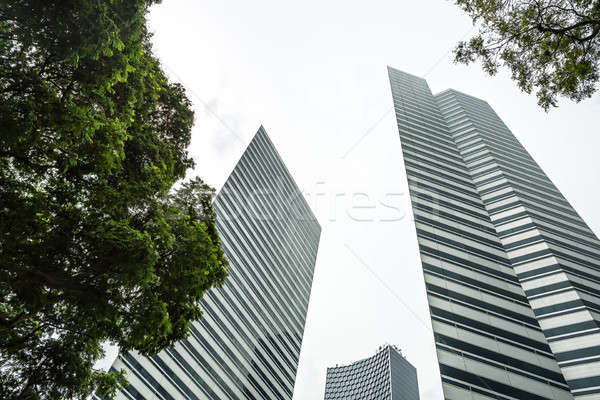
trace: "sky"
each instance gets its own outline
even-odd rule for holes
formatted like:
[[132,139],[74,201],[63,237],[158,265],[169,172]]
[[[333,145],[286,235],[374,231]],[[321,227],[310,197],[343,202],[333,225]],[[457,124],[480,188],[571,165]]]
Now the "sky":
[[457,41],[474,33],[470,19],[449,0],[391,1],[247,1],[165,0],[151,9],[149,23],[155,52],[170,78],[184,85],[196,111],[190,153],[197,163],[194,173],[219,190],[259,126],[263,124],[320,222],[322,230],[293,400],[323,399],[327,367],[349,363],[373,355],[383,343],[396,344],[417,369],[421,400],[442,400],[441,386],[405,175],[386,67],[390,66],[426,78],[434,94],[450,87],[487,100],[597,235],[600,231],[599,148],[600,95],[577,104],[565,100],[547,114],[538,107],[535,96],[520,92],[505,71],[492,78],[481,71],[480,65],[454,65],[451,50]]

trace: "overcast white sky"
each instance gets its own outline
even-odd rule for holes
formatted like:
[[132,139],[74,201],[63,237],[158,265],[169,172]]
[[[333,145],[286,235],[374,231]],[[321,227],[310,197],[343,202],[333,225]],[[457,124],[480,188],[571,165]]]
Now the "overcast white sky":
[[[547,114],[537,107],[535,97],[519,92],[506,73],[491,79],[476,66],[454,66],[449,49],[472,28],[469,19],[449,0],[392,1],[248,1],[167,0],[152,9],[149,26],[154,33],[154,49],[170,76],[184,84],[197,112],[191,152],[197,163],[196,173],[219,189],[260,124],[264,125],[299,186],[304,191],[323,228],[293,400],[323,399],[326,368],[373,355],[383,342],[401,346],[409,361],[418,368],[421,400],[442,400],[441,388],[430,325],[398,134],[393,113],[385,114],[393,105],[386,70],[387,65],[427,78],[434,94],[449,87],[486,99],[597,234],[600,230],[598,149],[600,144],[599,124],[600,95],[577,105],[563,100],[560,108]],[[382,121],[367,134],[384,114]]]

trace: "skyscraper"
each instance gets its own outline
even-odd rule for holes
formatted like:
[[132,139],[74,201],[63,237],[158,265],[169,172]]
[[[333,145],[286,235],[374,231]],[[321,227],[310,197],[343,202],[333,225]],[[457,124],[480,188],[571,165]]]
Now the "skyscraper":
[[326,386],[324,400],[419,400],[418,382],[416,369],[410,364],[394,346],[387,345],[379,349],[374,356],[355,362],[349,365],[332,367],[327,369]]
[[191,336],[153,357],[144,357],[134,352],[119,355],[112,367],[117,370],[125,369],[130,385],[119,392],[116,399],[223,399],[242,400],[291,399],[293,391],[320,235],[320,226],[264,129],[261,126],[214,201],[217,217],[217,226],[225,253],[229,261],[229,275],[223,287],[210,290],[202,300],[203,319],[192,324]]
[[454,90],[446,90],[434,96],[424,79],[390,68],[389,75],[406,170],[444,392],[446,399],[572,399],[600,399],[600,242],[590,229],[486,102]]

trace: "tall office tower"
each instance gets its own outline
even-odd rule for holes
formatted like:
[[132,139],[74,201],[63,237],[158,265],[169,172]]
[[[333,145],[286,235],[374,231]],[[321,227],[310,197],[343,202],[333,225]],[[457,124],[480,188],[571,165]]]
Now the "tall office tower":
[[389,68],[389,75],[411,198],[443,386],[446,399],[579,399],[600,399],[600,242],[523,147],[486,102],[453,90],[446,90],[434,96],[423,79]]
[[295,380],[320,235],[320,226],[262,126],[251,142],[214,201],[217,217],[217,226],[225,253],[229,261],[229,275],[223,287],[210,290],[202,300],[203,319],[192,324],[191,335],[171,348],[147,358],[133,352],[119,355],[112,367],[117,370],[125,368],[130,385],[119,392],[116,399],[216,399],[245,400],[291,399]]
[[394,346],[387,345],[379,349],[378,353],[369,358],[358,361],[346,366],[328,367],[324,400],[419,400],[418,382],[416,369],[408,362]]

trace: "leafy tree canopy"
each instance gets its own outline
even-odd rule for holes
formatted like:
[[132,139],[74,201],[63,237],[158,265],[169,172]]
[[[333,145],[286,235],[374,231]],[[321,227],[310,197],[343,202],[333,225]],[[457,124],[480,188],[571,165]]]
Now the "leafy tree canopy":
[[216,230],[211,202],[213,191],[198,178],[173,188],[194,164],[186,150],[190,141],[193,114],[182,86],[168,82],[151,50],[145,17],[152,0],[0,0],[0,399],[42,399],[83,398],[95,390],[109,396],[122,381],[122,374],[94,370],[94,362],[103,356],[102,342],[116,343],[122,351],[137,350],[148,356],[187,336],[191,321],[201,318],[199,300],[208,289],[225,281],[226,263]]
[[557,105],[557,96],[563,96],[578,102],[591,96],[597,89],[599,77],[600,42],[600,0],[456,0],[457,4],[470,15],[479,28],[478,34],[466,42],[460,42],[455,50],[455,61],[469,64],[477,59],[481,60],[484,70],[493,76],[502,64],[510,69],[513,78],[521,89],[528,93],[535,89],[539,105],[546,110]]

